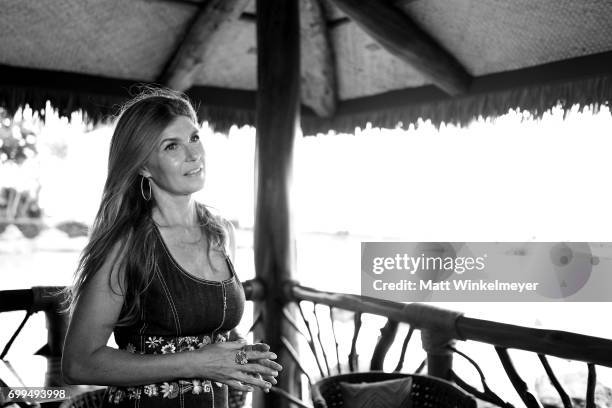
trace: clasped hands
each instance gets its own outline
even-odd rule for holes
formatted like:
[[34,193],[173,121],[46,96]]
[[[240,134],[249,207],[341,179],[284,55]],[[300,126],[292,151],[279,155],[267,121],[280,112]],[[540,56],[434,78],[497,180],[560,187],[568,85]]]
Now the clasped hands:
[[[271,347],[264,343],[246,344],[246,339],[210,344],[200,349],[205,354],[207,373],[202,376],[224,383],[233,388],[248,392],[253,391],[256,386],[265,392],[269,392],[273,384],[277,384],[278,371],[282,370],[282,366],[274,361],[277,357],[275,353],[269,351]],[[241,357],[246,356],[245,364],[240,363]]]

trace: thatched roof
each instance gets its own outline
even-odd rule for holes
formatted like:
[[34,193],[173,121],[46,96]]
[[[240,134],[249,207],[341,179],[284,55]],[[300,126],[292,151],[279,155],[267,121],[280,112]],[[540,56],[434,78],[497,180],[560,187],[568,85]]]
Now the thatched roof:
[[[430,119],[436,124],[443,122],[465,124],[478,117],[497,116],[515,108],[527,109],[536,117],[559,103],[568,108],[575,104],[598,107],[612,100],[612,2],[605,0],[576,1],[564,0],[454,0],[380,0],[421,30],[471,77],[467,91],[451,96],[418,67],[389,52],[387,44],[374,39],[368,28],[346,15],[335,6],[343,1],[301,0],[307,6],[302,5],[302,128],[305,134],[333,130],[350,132],[370,121],[374,126],[395,127],[400,121],[405,128],[419,118]],[[0,105],[13,112],[26,102],[36,109],[43,108],[47,98],[63,115],[81,109],[90,118],[97,121],[112,113],[117,104],[126,98],[133,83],[158,82],[192,26],[199,10],[198,0],[55,0],[51,2],[36,0],[3,1],[0,21]],[[197,70],[189,93],[199,102],[201,116],[220,130],[235,124],[254,124],[257,54],[255,29],[256,13],[254,1],[243,1],[237,18],[229,18],[220,25],[204,52],[202,66]],[[326,85],[338,102],[324,119],[326,106],[320,94]],[[320,18],[309,4],[322,5]]]

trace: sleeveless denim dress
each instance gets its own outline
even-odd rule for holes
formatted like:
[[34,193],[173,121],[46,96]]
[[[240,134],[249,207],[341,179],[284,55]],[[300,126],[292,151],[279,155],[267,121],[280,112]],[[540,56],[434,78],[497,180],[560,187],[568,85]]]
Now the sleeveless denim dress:
[[[230,259],[224,251],[225,258],[232,276],[224,281],[211,281],[194,276],[183,269],[173,257],[164,242],[160,232],[155,225],[155,250],[159,264],[152,281],[142,297],[140,319],[130,327],[114,327],[115,340],[119,348],[140,354],[159,354],[176,353],[201,348],[211,343],[224,342],[229,339],[229,331],[239,324],[244,310],[245,294]],[[104,396],[103,408],[226,408],[228,404],[228,386],[205,378],[184,378],[165,381],[159,383],[125,387],[113,386],[108,387]]]

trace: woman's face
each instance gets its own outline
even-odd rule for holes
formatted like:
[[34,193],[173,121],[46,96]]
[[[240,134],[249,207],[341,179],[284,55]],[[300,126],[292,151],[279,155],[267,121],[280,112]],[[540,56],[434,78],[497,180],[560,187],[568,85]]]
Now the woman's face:
[[200,190],[204,187],[205,173],[204,165],[205,153],[198,132],[199,130],[189,117],[179,116],[170,123],[161,134],[158,142],[146,165],[143,175],[152,179],[153,186],[175,195],[188,195]]

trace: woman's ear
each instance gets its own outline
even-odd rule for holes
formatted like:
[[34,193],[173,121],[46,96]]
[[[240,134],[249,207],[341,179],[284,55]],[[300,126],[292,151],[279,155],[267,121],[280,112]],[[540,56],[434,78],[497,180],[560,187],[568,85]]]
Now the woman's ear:
[[151,174],[145,165],[144,168],[143,166],[139,172],[140,175],[146,178],[151,178],[152,175]]

